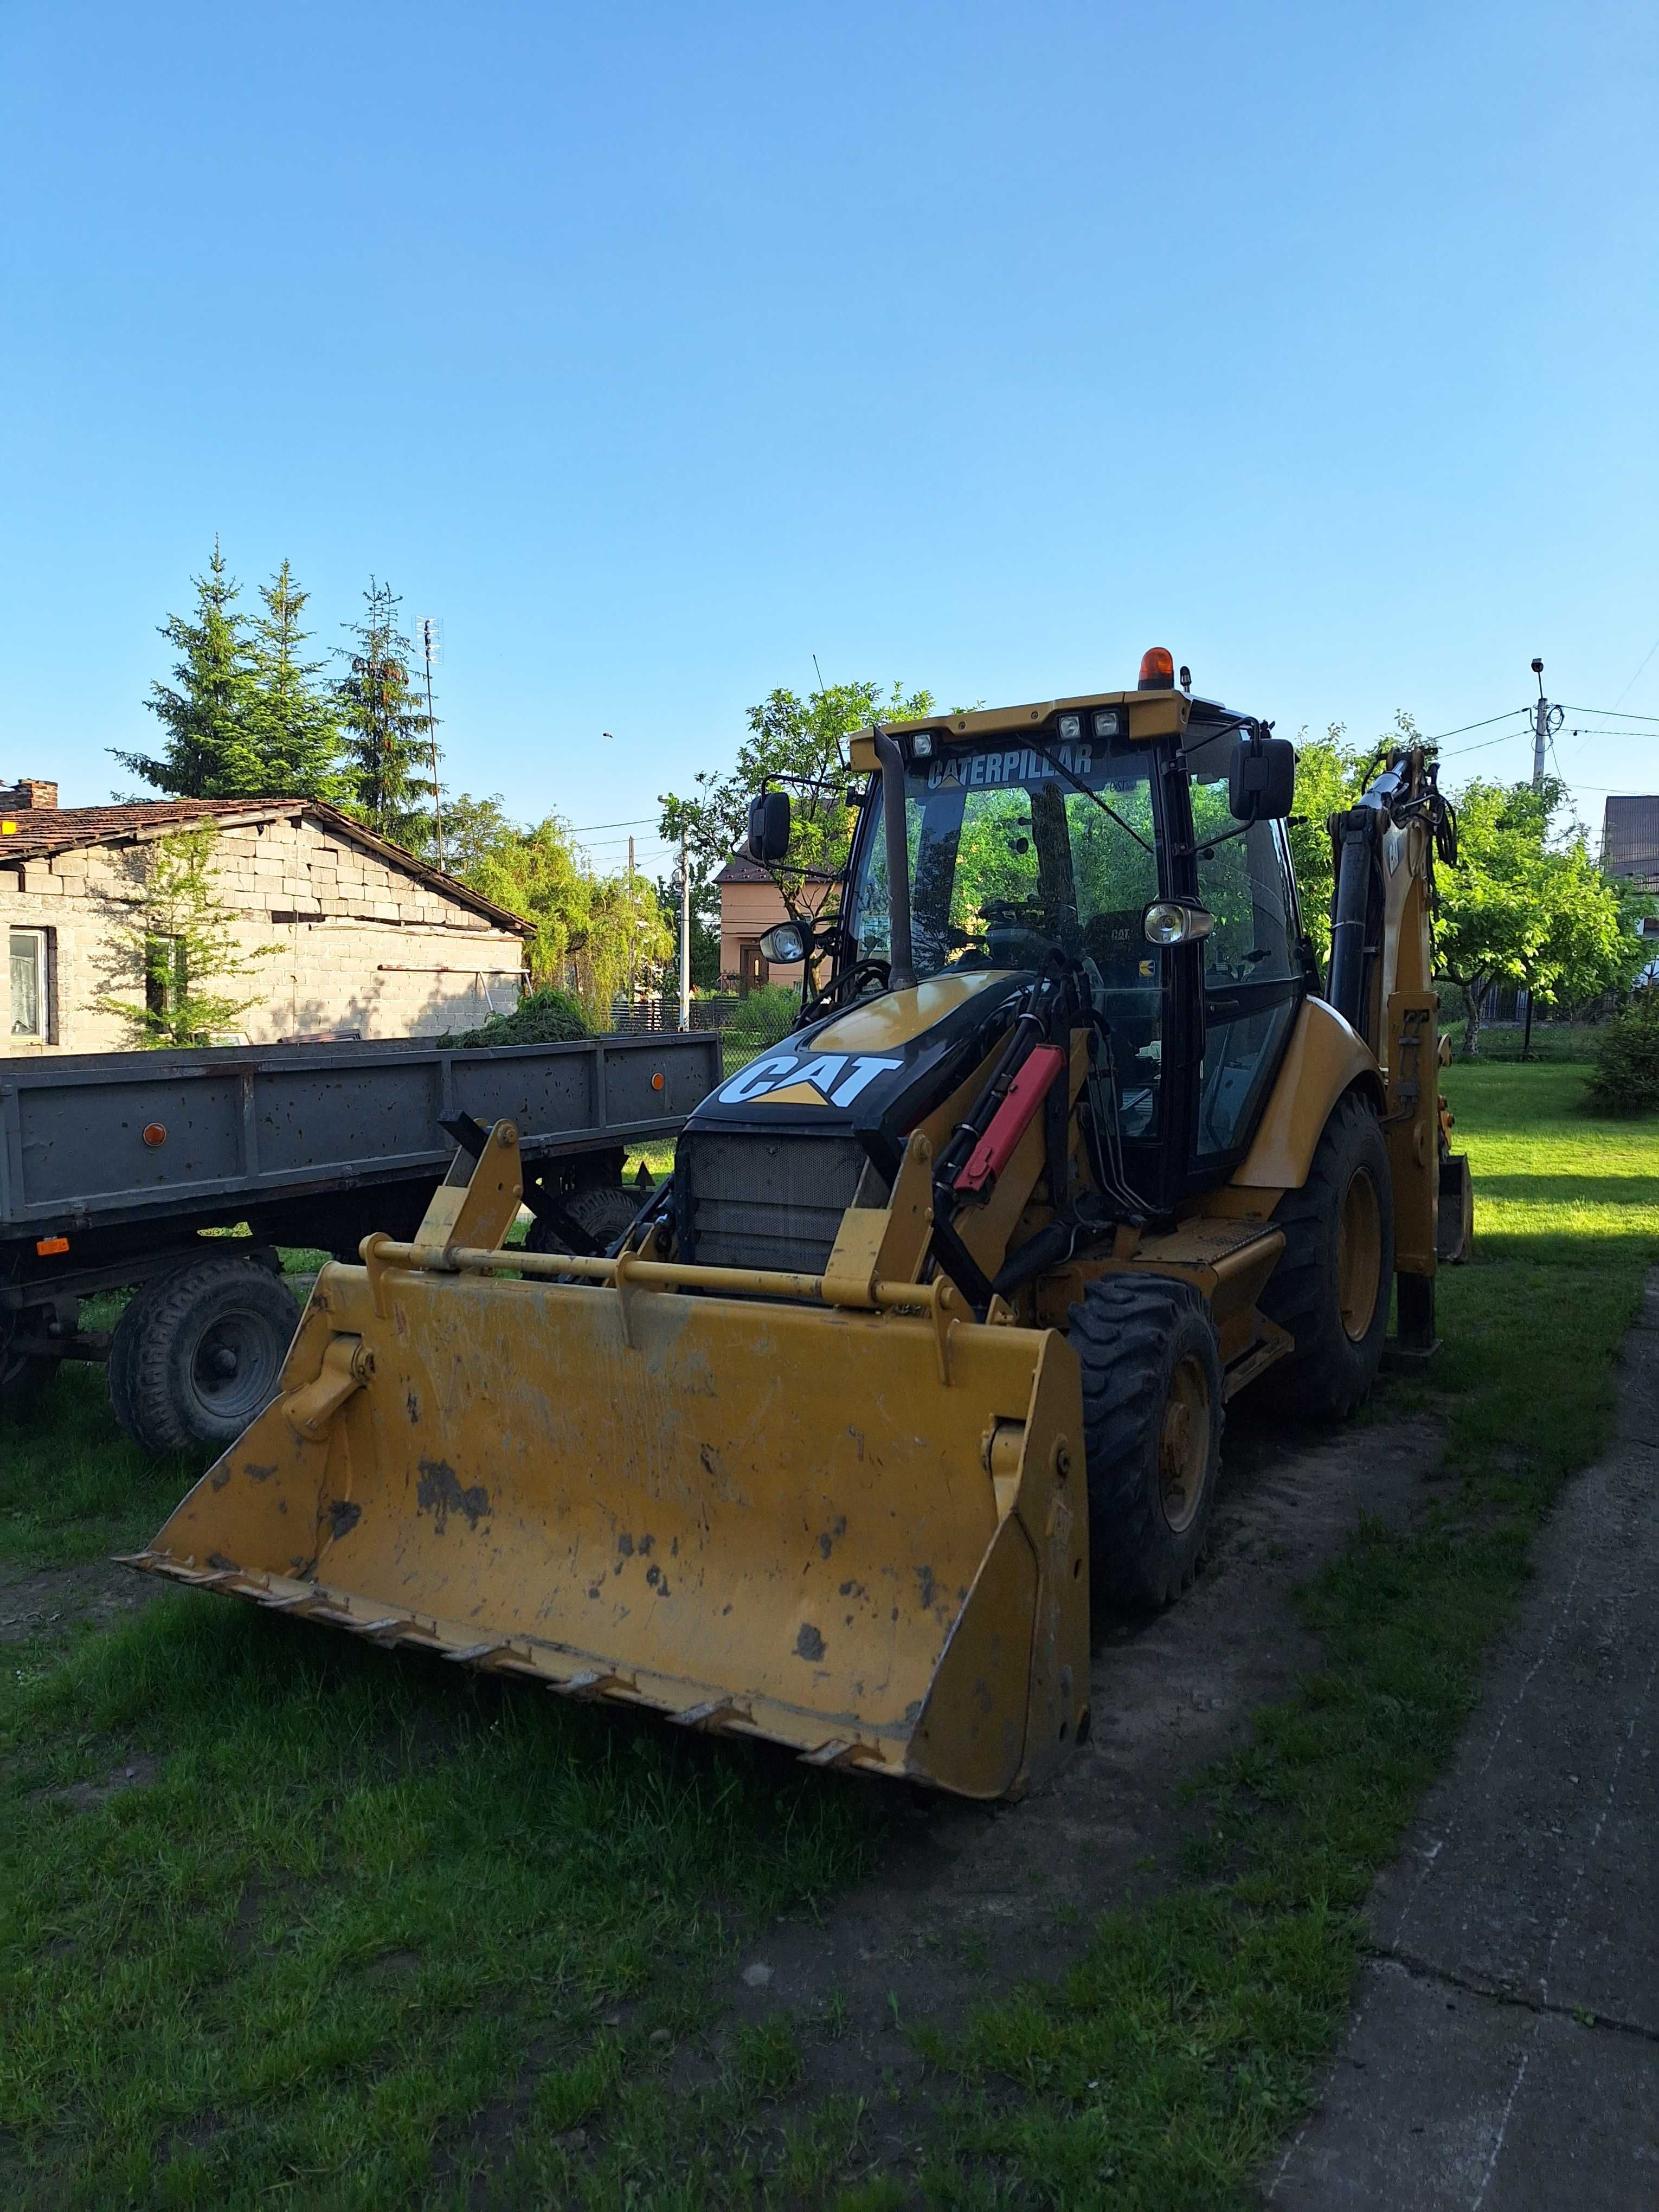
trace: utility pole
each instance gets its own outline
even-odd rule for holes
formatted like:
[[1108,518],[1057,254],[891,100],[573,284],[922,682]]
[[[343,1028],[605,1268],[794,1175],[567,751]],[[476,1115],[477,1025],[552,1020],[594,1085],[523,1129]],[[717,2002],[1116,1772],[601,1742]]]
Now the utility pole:
[[681,900],[680,950],[680,1030],[684,1031],[691,1029],[690,1009],[691,970],[690,949],[690,896],[687,832],[683,826],[680,845]]
[[628,922],[629,953],[629,1004],[630,1022],[633,1015],[635,989],[635,955],[636,921],[635,903],[635,840],[631,831],[628,839],[628,865],[627,876],[629,899],[629,918]]
[[438,759],[433,701],[432,663],[435,653],[441,650],[439,624],[431,617],[422,618],[421,628],[425,664],[425,683],[428,712],[428,727],[436,848],[440,872],[447,870],[439,779]]
[[1565,713],[1561,707],[1551,704],[1545,697],[1541,679],[1543,665],[1541,658],[1534,657],[1529,665],[1538,680],[1539,698],[1533,711],[1534,738],[1532,787],[1535,790],[1541,788],[1545,773],[1546,750],[1548,740],[1561,726]]

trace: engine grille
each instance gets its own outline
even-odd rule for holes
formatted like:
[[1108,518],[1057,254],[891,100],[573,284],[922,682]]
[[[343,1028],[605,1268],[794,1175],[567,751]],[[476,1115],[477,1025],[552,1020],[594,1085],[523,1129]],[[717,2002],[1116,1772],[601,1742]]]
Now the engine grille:
[[845,1211],[851,1203],[866,1158],[860,1143],[848,1134],[761,1136],[698,1131],[683,1137],[677,1161],[677,1182],[683,1196],[682,1232],[696,1264],[822,1273]]

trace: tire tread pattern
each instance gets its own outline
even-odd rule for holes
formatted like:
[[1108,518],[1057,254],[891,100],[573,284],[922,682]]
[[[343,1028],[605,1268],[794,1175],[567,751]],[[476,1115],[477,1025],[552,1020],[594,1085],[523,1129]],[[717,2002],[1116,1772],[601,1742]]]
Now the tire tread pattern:
[[173,1357],[179,1336],[203,1293],[218,1286],[252,1293],[279,1334],[285,1329],[283,1356],[300,1319],[300,1310],[281,1279],[258,1261],[230,1258],[191,1263],[161,1277],[134,1298],[122,1321],[132,1334],[121,1365],[111,1380],[112,1406],[127,1434],[150,1454],[226,1448],[234,1437],[204,1433],[191,1423],[178,1394]]
[[[1068,1340],[1079,1357],[1082,1376],[1091,1560],[1096,1578],[1116,1602],[1159,1607],[1171,1602],[1194,1580],[1202,1553],[1224,1414],[1218,1352],[1206,1302],[1195,1287],[1176,1278],[1117,1273],[1097,1279],[1069,1311]],[[1176,1544],[1173,1563],[1158,1540],[1148,1455],[1157,1450],[1173,1346],[1178,1336],[1207,1340],[1210,1348],[1213,1427],[1208,1498],[1194,1525],[1195,1541]]]

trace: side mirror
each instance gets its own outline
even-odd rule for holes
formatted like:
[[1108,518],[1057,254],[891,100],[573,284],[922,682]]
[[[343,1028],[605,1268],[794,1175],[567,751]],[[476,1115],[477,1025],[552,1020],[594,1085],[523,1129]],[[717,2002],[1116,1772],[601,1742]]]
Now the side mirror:
[[750,801],[745,849],[747,857],[762,865],[771,865],[784,860],[791,835],[791,803],[787,793],[769,791]]
[[814,933],[809,927],[788,921],[771,926],[757,940],[763,958],[771,964],[793,965],[804,961],[814,941]]
[[1288,739],[1246,733],[1239,738],[1230,766],[1229,805],[1233,818],[1248,823],[1285,819],[1292,811],[1295,778],[1295,747]]

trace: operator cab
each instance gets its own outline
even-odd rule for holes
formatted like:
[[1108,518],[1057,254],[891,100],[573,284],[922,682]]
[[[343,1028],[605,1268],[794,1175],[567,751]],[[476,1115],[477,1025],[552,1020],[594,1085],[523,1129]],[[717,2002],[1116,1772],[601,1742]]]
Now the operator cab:
[[[835,954],[830,996],[842,1001],[889,984],[890,963],[917,980],[974,971],[1032,972],[1055,951],[1078,962],[1111,1035],[1117,1111],[1136,1186],[1158,1211],[1172,1210],[1184,1192],[1223,1180],[1247,1147],[1304,995],[1319,982],[1300,918],[1284,820],[1292,802],[1294,749],[1259,720],[1176,690],[1168,653],[1148,653],[1138,690],[912,722],[854,738],[854,765],[872,769],[854,839],[840,929],[819,938]],[[908,961],[891,963],[894,913],[885,810],[890,791],[902,792],[908,900]],[[787,812],[769,825],[787,840]],[[777,957],[800,957],[793,939]]]

